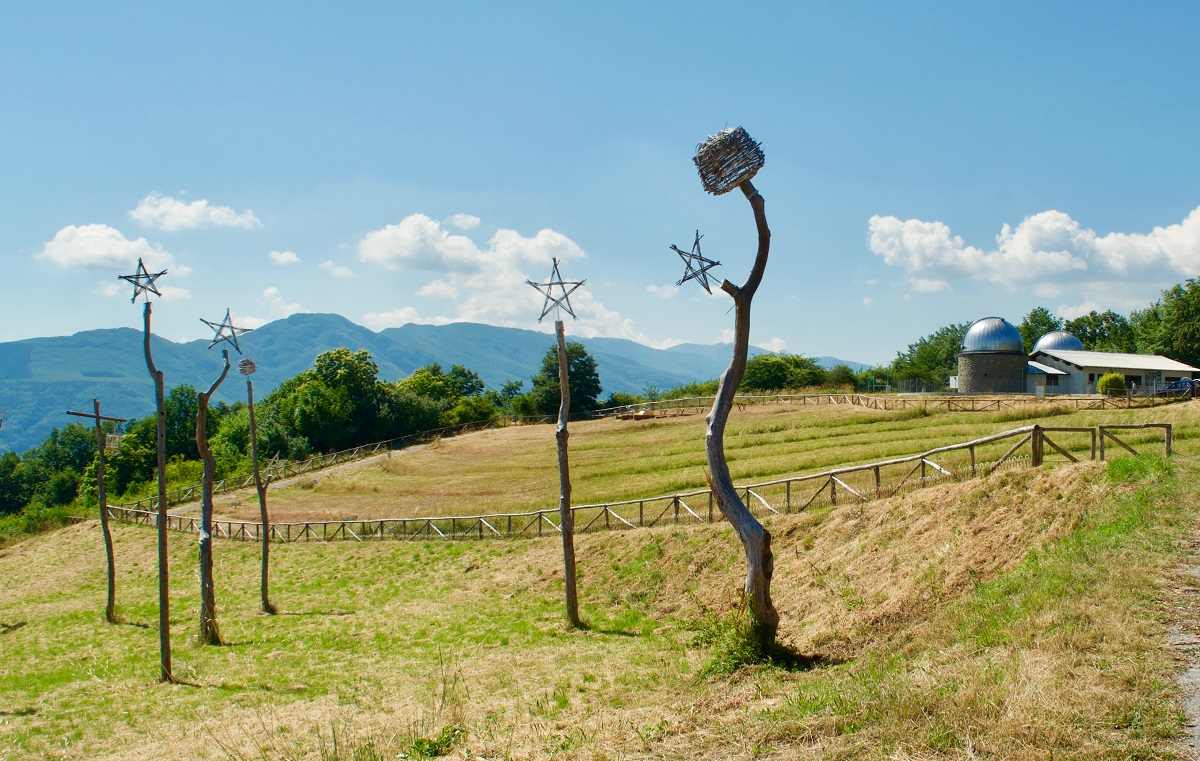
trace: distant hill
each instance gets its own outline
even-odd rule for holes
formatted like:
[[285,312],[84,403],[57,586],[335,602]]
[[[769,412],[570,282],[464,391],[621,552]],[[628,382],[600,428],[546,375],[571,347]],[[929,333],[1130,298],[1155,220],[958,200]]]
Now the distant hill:
[[[496,388],[509,381],[522,380],[526,388],[554,340],[552,334],[462,322],[439,326],[411,324],[375,332],[334,314],[294,314],[238,338],[245,356],[253,357],[258,368],[254,379],[256,398],[262,398],[283,381],[310,367],[317,354],[336,348],[366,349],[375,358],[382,380],[397,380],[426,365],[439,361],[445,368],[458,363],[476,371],[489,387]],[[91,330],[64,337],[38,338],[0,344],[0,407],[9,411],[0,431],[0,451],[22,452],[42,441],[53,429],[70,423],[66,410],[91,411],[93,398],[101,399],[103,414],[133,419],[154,412],[153,386],[145,366],[142,332],[129,328]],[[717,377],[728,364],[730,345],[681,345],[660,351],[626,339],[607,338],[577,339],[584,344],[597,361],[605,396],[613,391],[638,393],[650,385],[665,389]],[[167,390],[185,384],[206,389],[221,372],[219,348],[209,350],[206,339],[179,344],[156,336],[151,344],[155,363],[164,373]],[[245,384],[235,368],[215,396],[216,401],[234,402],[245,398]],[[845,363],[856,370],[866,365],[823,356],[816,360],[826,368]]]

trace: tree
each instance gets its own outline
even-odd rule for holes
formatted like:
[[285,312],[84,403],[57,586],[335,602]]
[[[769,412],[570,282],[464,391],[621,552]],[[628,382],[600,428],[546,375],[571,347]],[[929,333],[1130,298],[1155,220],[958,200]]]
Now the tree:
[[1137,351],[1137,341],[1129,322],[1125,317],[1110,310],[1100,313],[1094,310],[1087,314],[1066,322],[1063,328],[1076,336],[1088,351],[1132,353]]
[[830,386],[837,388],[849,387],[854,390],[857,386],[857,376],[851,368],[844,364],[838,364],[829,370],[826,374],[826,383]]
[[1200,366],[1200,281],[1194,278],[1190,278],[1182,284],[1177,284],[1163,292],[1161,304],[1161,327],[1158,344],[1161,349],[1159,353],[1176,360],[1194,366]]
[[[589,354],[583,344],[573,341],[565,342],[569,380],[570,414],[577,415],[590,412],[598,408],[598,402],[602,389],[595,359]],[[538,413],[548,415],[556,414],[560,404],[557,346],[552,346],[543,357],[541,369],[532,379],[533,388],[531,392],[534,405]]]
[[341,435],[333,435],[333,431],[326,431],[326,438],[336,442],[336,449],[366,443],[375,425],[382,385],[378,380],[378,367],[370,353],[363,349],[353,352],[344,347],[323,352],[314,360],[312,372],[336,397],[344,416],[338,424],[345,432]]
[[1037,340],[1048,333],[1063,329],[1063,320],[1057,317],[1044,307],[1034,307],[1027,315],[1017,328],[1022,337],[1026,354],[1031,353]]
[[720,288],[733,298],[735,315],[734,340],[730,365],[722,375],[712,409],[706,419],[705,449],[711,488],[718,507],[735,529],[747,558],[747,575],[744,589],[751,625],[758,646],[763,653],[774,647],[780,617],[771,600],[770,587],[773,571],[773,556],[770,532],[750,513],[733,484],[724,452],[724,430],[734,402],[734,396],[746,371],[752,298],[761,282],[769,254],[770,232],[766,221],[764,200],[747,178],[739,185],[752,206],[758,234],[758,248],[754,264],[745,283],[739,287],[724,279]]
[[908,346],[906,351],[898,354],[891,367],[893,376],[902,380],[920,380],[937,387],[947,386],[949,377],[957,374],[957,361],[965,335],[970,327],[969,322],[946,326]]
[[0,515],[11,514],[20,512],[28,502],[32,493],[30,486],[21,477],[21,457],[12,451],[0,455]]
[[199,453],[196,447],[195,427],[198,399],[196,389],[189,384],[183,384],[172,389],[164,400],[165,453],[168,460],[177,457],[189,460],[199,460]]
[[793,354],[762,354],[748,360],[739,390],[749,392],[767,392],[788,389],[798,389],[822,384],[825,379],[825,372],[813,359]]
[[1144,354],[1163,354],[1166,347],[1163,320],[1163,310],[1161,300],[1142,310],[1134,310],[1129,317],[1130,326],[1133,333],[1137,353]]

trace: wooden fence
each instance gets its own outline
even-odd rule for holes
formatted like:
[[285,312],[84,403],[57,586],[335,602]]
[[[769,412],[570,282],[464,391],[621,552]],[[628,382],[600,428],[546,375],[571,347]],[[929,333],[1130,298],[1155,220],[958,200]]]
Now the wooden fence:
[[[1038,400],[1030,396],[982,397],[935,396],[913,397],[826,393],[822,394],[777,394],[736,396],[735,403],[742,409],[759,404],[850,405],[882,410],[926,409],[931,411],[978,412],[1023,409],[1034,403],[1072,406],[1076,410],[1152,407],[1188,399],[1184,397],[1127,396],[1119,397],[1054,397]],[[461,433],[483,430],[515,424],[553,423],[551,416],[528,418],[509,418],[469,423],[422,432],[337,452],[319,455],[302,461],[276,461],[266,476],[272,481],[299,476],[385,452],[392,451]],[[681,399],[662,400],[636,405],[638,410],[650,410],[668,415],[703,413],[711,407],[713,397],[692,397]],[[248,489],[254,486],[253,473],[248,473],[214,481],[213,495]],[[199,500],[202,486],[197,484],[169,491],[167,495],[167,508]],[[138,510],[157,510],[157,494],[133,502],[116,504],[114,508]],[[624,416],[635,408],[627,406],[599,410],[586,417]]]
[[[1128,425],[1102,425],[1095,428],[1027,426],[958,444],[935,448],[918,454],[737,487],[745,504],[758,515],[793,513],[814,507],[867,502],[943,482],[977,476],[1026,465],[1036,468],[1054,456],[1077,463],[1081,457],[1104,460],[1107,441],[1137,455],[1133,445],[1159,440],[1156,431],[1161,431],[1165,455],[1171,456],[1172,426],[1165,422]],[[420,518],[364,519],[270,523],[270,539],[281,542],[387,539],[426,540],[541,536],[560,532],[557,508],[520,513]],[[576,532],[647,527],[665,524],[714,522],[723,519],[709,489],[684,493],[574,507]],[[213,536],[237,540],[258,541],[263,527],[259,522],[225,520],[212,523]],[[125,506],[109,506],[112,518],[137,524],[156,525],[158,516],[154,511]],[[169,529],[197,534],[199,519],[185,516],[168,516]],[[1128,434],[1138,432],[1136,441]]]
[[[881,410],[921,409],[948,412],[982,412],[1027,409],[1032,405],[1055,406],[1079,411],[1090,410],[1149,408],[1189,400],[1187,396],[1166,397],[1149,395],[1095,396],[1052,395],[1039,399],[1031,395],[977,396],[944,395],[884,396],[854,393],[822,393],[818,394],[785,394],[741,395],[734,398],[740,408],[756,405],[778,403],[800,405],[849,405]],[[595,414],[602,417],[627,415],[640,411],[662,413],[666,415],[702,413],[711,408],[713,396],[661,400],[598,410]]]

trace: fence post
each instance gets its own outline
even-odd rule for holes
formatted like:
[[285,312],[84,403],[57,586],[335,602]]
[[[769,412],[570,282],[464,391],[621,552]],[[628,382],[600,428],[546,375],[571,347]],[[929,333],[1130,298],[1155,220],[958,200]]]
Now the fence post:
[[1165,430],[1165,455],[1170,458],[1172,451],[1172,434],[1173,428],[1171,424],[1167,424]]
[[833,506],[837,506],[837,501],[836,480],[831,476],[829,480],[831,503]]
[[1096,427],[1097,428],[1099,440],[1099,459],[1101,462],[1105,461],[1105,432],[1103,424]]
[[1031,463],[1032,467],[1040,467],[1043,463],[1043,432],[1041,426],[1035,424],[1033,427],[1031,441]]
[[881,480],[880,467],[876,465],[873,470],[875,489],[875,498],[879,500],[881,492]]
[[972,444],[969,448],[971,467],[971,472],[973,477],[977,475],[976,468],[976,463],[975,448]]
[[672,500],[674,511],[674,521],[677,525],[679,518],[679,499],[677,495],[675,495]]
[[[785,512],[790,512],[791,504],[790,493],[791,495],[791,482],[790,480],[785,483],[786,490],[785,503]],[[711,491],[710,493],[710,523],[711,521]]]

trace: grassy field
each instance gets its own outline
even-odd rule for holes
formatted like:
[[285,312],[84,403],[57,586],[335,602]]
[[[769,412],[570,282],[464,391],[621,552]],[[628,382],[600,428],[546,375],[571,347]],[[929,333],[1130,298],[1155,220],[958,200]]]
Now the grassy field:
[[[273,521],[334,520],[349,516],[365,519],[499,513],[558,508],[558,471],[553,425],[511,427],[440,440],[430,447],[397,452],[389,457],[333,474],[316,474],[296,485],[269,491]],[[1103,422],[1172,422],[1177,440],[1184,450],[1200,439],[1200,417],[1189,402],[1143,410],[1074,412],[1045,403],[1023,409],[992,413],[943,413],[922,415],[920,410],[881,411],[849,406],[763,405],[734,413],[727,430],[726,449],[732,475],[737,483],[761,481],[914,454],[1034,423],[1068,427],[1092,427]],[[574,505],[643,498],[706,488],[703,415],[691,415],[638,421],[602,420],[571,424],[570,457]],[[257,522],[258,501],[252,489],[216,496],[216,516]],[[1059,443],[1084,452],[1091,441],[1076,433],[1055,436]],[[998,459],[1014,441],[984,447],[978,457]],[[1162,433],[1156,432],[1134,435],[1133,441],[1162,442]],[[947,465],[968,463],[966,452],[948,458]]]
[[[774,590],[782,638],[806,666],[736,666],[728,650],[744,566],[739,545],[726,524],[583,535],[577,540],[585,630],[572,632],[563,623],[560,544],[553,538],[450,543],[316,543],[277,546],[272,555],[278,617],[258,613],[256,546],[219,542],[216,551],[219,614],[226,647],[201,647],[197,641],[198,596],[194,537],[173,535],[171,553],[175,672],[187,684],[158,684],[154,536],[149,528],[115,527],[121,625],[103,622],[104,577],[98,527],[93,521],[0,549],[0,759],[391,759],[443,751],[456,758],[795,758],[860,759],[993,758],[1184,758],[1167,627],[1190,587],[1177,569],[1197,516],[1199,404],[1188,403],[1155,410],[1053,415],[1055,426],[1165,419],[1176,424],[1176,458],[1152,457],[1001,472],[863,505],[828,507],[769,519],[776,555]],[[738,415],[734,476],[743,479],[904,454],[1032,422],[1011,414],[906,416],[850,408],[811,408]],[[346,476],[345,486],[327,488],[359,514],[383,494],[394,504],[420,480],[465,484],[458,501],[515,508],[506,494],[481,491],[507,479],[517,501],[554,498],[553,444],[536,441],[549,429],[532,427],[452,440]],[[603,422],[573,427],[572,453],[578,501],[683,488],[697,477],[699,417],[632,426]],[[514,445],[515,435],[530,437],[530,453]],[[322,481],[297,497],[322,496]]]

